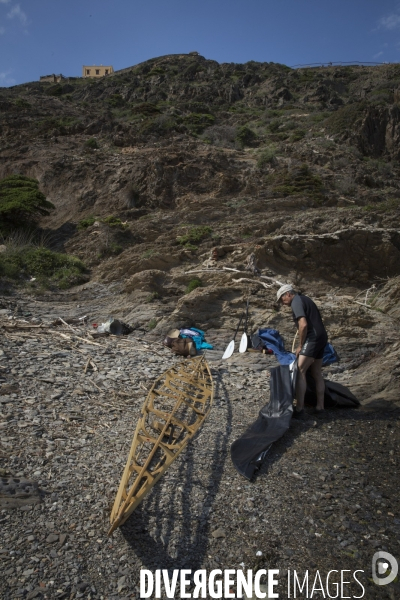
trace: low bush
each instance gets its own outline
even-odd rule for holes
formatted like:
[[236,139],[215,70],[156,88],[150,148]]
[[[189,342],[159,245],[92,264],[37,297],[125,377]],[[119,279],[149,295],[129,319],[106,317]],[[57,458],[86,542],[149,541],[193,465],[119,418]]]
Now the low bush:
[[99,258],[104,258],[113,256],[117,256],[123,252],[123,248],[122,246],[115,243],[111,243],[106,245],[101,248],[99,254]]
[[131,110],[132,113],[147,116],[149,116],[160,113],[160,109],[158,108],[156,104],[148,102],[143,102],[138,104],[132,105]]
[[31,108],[31,104],[26,100],[23,98],[17,98],[14,103],[17,108],[23,109],[27,109]]
[[87,228],[91,226],[97,221],[101,223],[105,224],[111,227],[118,227],[122,229],[126,229],[130,226],[126,223],[121,221],[121,219],[113,215],[109,215],[109,216],[101,218],[93,216],[87,217],[78,222],[77,226],[78,230],[82,230]]
[[263,168],[268,164],[270,164],[274,162],[276,155],[276,149],[274,146],[270,146],[266,148],[258,155],[257,162],[257,168],[261,169]]
[[155,328],[157,324],[157,320],[154,318],[153,318],[149,321],[148,325],[148,329],[151,330]]
[[196,278],[190,280],[186,288],[185,293],[188,294],[198,287],[202,287],[202,282],[200,279]]
[[191,245],[193,242],[198,243],[208,236],[212,233],[212,229],[208,226],[193,226],[186,234],[177,237],[178,243],[185,246]]
[[150,293],[145,300],[146,303],[151,303],[155,301],[156,300],[160,299],[160,295],[157,291]]
[[180,122],[179,118],[176,118],[170,115],[161,114],[155,118],[149,118],[144,121],[140,126],[139,132],[144,136],[155,134],[161,136],[169,134],[175,130],[179,130]]
[[304,130],[298,129],[294,131],[290,137],[290,142],[294,143],[295,142],[302,140],[305,137],[306,133]]
[[191,113],[183,118],[183,122],[186,128],[191,132],[196,134],[200,134],[207,128],[213,125],[215,118],[212,114],[198,113]]
[[145,259],[149,259],[149,258],[158,256],[158,254],[156,250],[154,249],[149,249],[147,250],[141,254],[140,258]]
[[42,216],[50,215],[50,210],[55,208],[51,202],[47,201],[45,196],[39,189],[39,182],[35,179],[30,178],[22,175],[12,175],[0,180],[0,231],[7,232],[12,228],[31,225],[33,221]]
[[148,78],[161,75],[165,73],[165,70],[161,67],[153,67],[151,70],[145,77]]
[[44,247],[38,248],[26,246],[20,247],[10,246],[5,252],[0,253],[0,275],[10,279],[26,281],[31,278],[36,278],[37,282],[45,288],[54,286],[63,289],[79,284],[87,279],[85,266],[79,259],[65,254],[54,252]]
[[364,210],[369,211],[384,212],[388,212],[400,209],[400,198],[390,198],[381,202],[371,203],[367,204],[364,208]]
[[207,143],[211,143],[217,146],[233,148],[235,147],[236,131],[236,127],[227,125],[215,125],[205,129],[202,136],[203,141]]
[[[356,189],[356,183],[352,176],[348,175],[346,175],[335,181],[335,188],[342,194],[347,194],[351,195],[355,193]],[[368,186],[371,187],[373,186]]]
[[250,146],[256,141],[257,137],[256,133],[246,126],[240,126],[237,130],[236,137],[236,141],[240,147]]
[[298,196],[303,195],[320,202],[324,196],[323,183],[320,177],[312,173],[307,164],[303,164],[299,168],[292,171],[281,174],[273,174],[268,176],[268,180],[272,185],[271,191],[275,197],[280,196]]
[[101,219],[101,222],[110,226],[111,227],[120,227],[124,228],[128,227],[127,223],[123,223],[120,218],[113,216],[115,215],[111,215]]
[[62,87],[60,84],[56,84],[46,89],[45,94],[47,95],[54,96],[58,97],[62,95],[63,92]]
[[91,138],[87,140],[86,140],[84,144],[85,148],[90,149],[98,149],[99,147],[97,140],[95,138]]
[[108,97],[106,101],[109,106],[113,108],[116,108],[124,106],[125,102],[124,98],[121,95],[116,93]]
[[327,131],[334,133],[343,133],[351,131],[357,131],[357,123],[362,117],[365,111],[366,105],[364,102],[357,103],[346,105],[340,108],[329,117],[326,119],[325,124]]
[[282,121],[279,119],[274,119],[269,123],[268,127],[270,132],[272,133],[276,133],[281,126],[282,125]]
[[82,230],[88,228],[88,227],[93,225],[96,221],[97,220],[96,217],[91,216],[89,217],[88,217],[79,221],[77,226],[78,230]]

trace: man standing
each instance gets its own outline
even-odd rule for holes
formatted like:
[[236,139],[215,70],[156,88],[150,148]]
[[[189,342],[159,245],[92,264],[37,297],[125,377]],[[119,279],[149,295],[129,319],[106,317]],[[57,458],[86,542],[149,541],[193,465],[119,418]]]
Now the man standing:
[[324,350],[327,343],[327,334],[319,310],[313,301],[306,296],[295,292],[290,284],[285,284],[277,291],[277,300],[287,306],[291,306],[293,314],[293,319],[298,329],[299,344],[296,350],[296,356],[298,360],[298,370],[296,388],[297,404],[293,414],[294,418],[302,418],[304,414],[304,399],[307,387],[306,374],[309,368],[316,385],[317,404],[316,409],[320,413],[324,408],[324,396],[325,386],[322,374],[322,362]]

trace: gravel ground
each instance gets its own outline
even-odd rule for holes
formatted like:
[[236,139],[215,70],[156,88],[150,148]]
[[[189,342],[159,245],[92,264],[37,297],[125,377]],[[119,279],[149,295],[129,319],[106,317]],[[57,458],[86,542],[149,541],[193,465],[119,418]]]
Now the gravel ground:
[[[110,337],[87,341],[83,327],[74,332],[64,326],[36,327],[45,317],[40,305],[18,313],[30,327],[11,329],[10,311],[2,310],[0,364],[0,437],[1,479],[0,594],[2,600],[17,598],[69,598],[106,599],[139,598],[139,569],[245,569],[278,568],[280,597],[287,597],[286,570],[314,575],[318,569],[323,580],[331,569],[364,570],[358,577],[365,588],[365,598],[400,598],[398,582],[381,588],[371,582],[371,560],[376,550],[385,550],[400,559],[398,472],[400,410],[332,410],[316,420],[310,414],[304,422],[293,422],[287,434],[273,447],[254,482],[248,482],[235,471],[228,452],[231,444],[256,417],[268,398],[269,367],[275,365],[275,359],[253,354],[237,355],[222,364],[219,350],[208,353],[215,384],[214,406],[203,428],[122,528],[108,538],[109,513],[118,487],[139,412],[152,381],[178,359],[157,345],[157,354],[149,350],[144,339]],[[26,499],[7,504],[10,496],[3,493],[12,477],[21,479],[32,482]],[[53,307],[54,315],[82,316],[81,307]],[[352,583],[343,597],[361,596],[361,586]],[[325,596],[314,591],[313,599]]]

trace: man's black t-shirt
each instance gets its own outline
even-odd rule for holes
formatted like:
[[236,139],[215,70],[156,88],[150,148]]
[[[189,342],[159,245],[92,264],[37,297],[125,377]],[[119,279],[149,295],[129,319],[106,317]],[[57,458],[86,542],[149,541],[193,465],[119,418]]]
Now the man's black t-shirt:
[[291,306],[293,314],[293,320],[298,328],[298,318],[305,317],[307,321],[307,339],[321,340],[328,337],[319,311],[314,302],[307,296],[300,294],[296,294],[291,302]]

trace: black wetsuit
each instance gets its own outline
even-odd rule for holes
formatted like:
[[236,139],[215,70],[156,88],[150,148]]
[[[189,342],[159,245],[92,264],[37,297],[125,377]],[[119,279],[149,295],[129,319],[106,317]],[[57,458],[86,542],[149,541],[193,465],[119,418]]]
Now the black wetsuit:
[[301,294],[296,294],[291,302],[291,306],[293,314],[293,319],[298,329],[298,318],[305,317],[307,321],[307,333],[305,341],[299,354],[317,359],[322,359],[325,347],[327,343],[327,335],[319,310],[313,301],[308,297]]

